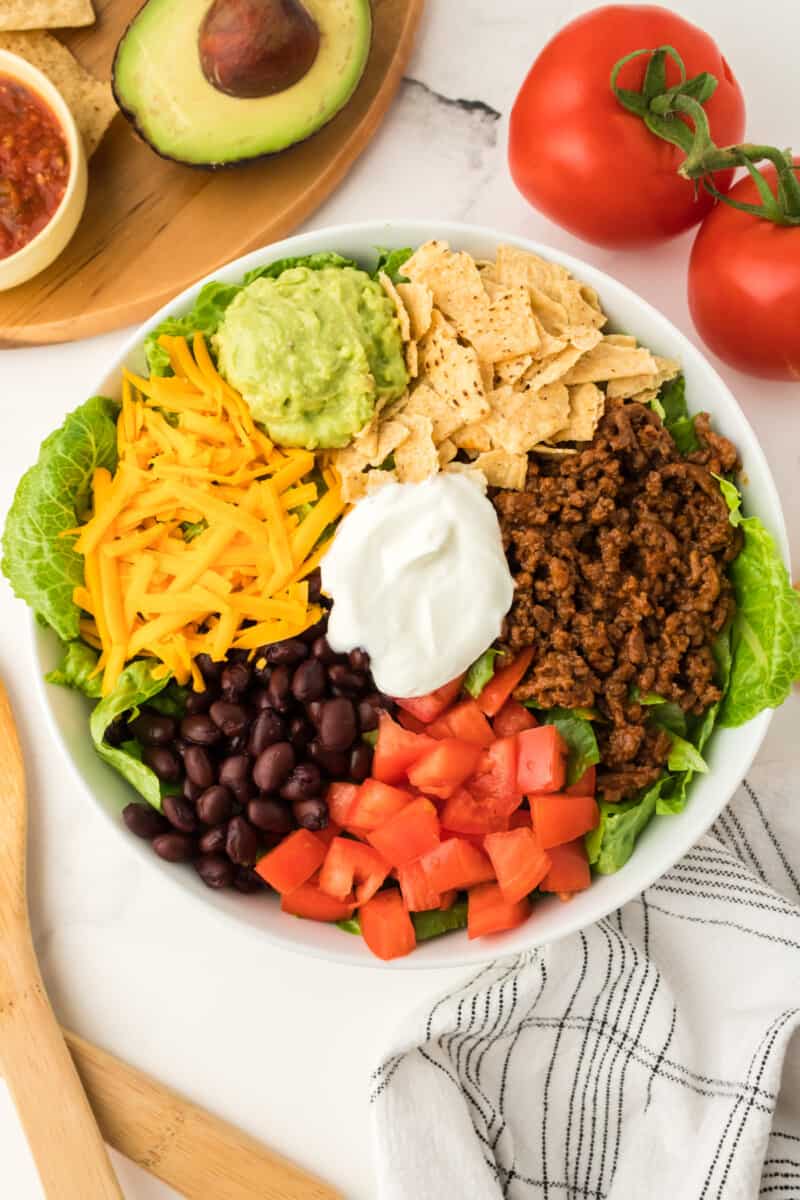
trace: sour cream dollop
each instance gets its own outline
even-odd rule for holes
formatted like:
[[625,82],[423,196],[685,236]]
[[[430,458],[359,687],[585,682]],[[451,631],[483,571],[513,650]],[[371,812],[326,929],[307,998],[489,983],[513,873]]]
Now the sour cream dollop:
[[474,482],[455,474],[440,474],[420,483],[390,484],[359,502],[341,523],[322,564],[322,589],[334,600],[326,637],[336,653],[363,647],[370,654],[372,674],[379,689],[390,696],[411,697],[426,694],[463,673],[500,633],[501,623],[513,600],[513,581],[505,558],[496,511]]

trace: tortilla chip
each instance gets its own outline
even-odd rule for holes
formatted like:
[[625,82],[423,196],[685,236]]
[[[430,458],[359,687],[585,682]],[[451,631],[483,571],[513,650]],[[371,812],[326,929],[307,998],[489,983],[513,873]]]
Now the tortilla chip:
[[535,254],[507,244],[500,244],[497,249],[495,270],[497,281],[507,286],[522,285],[534,288],[548,295],[552,294],[555,284],[570,279],[569,272],[562,266],[548,261]]
[[529,354],[523,354],[495,364],[493,372],[498,388],[505,385],[512,386],[520,380],[528,368],[532,365],[533,357]]
[[577,449],[570,447],[553,446],[546,444],[540,444],[531,448],[531,453],[536,453],[545,456],[560,457],[577,454]]
[[405,404],[394,412],[397,419],[404,422],[408,417],[416,415],[427,417],[431,422],[433,442],[437,445],[446,439],[456,430],[472,419],[473,408],[468,405],[462,408],[456,395],[443,395],[437,392],[425,382],[420,382],[410,394]]
[[655,374],[641,374],[609,380],[607,391],[608,398],[625,399],[632,399],[645,390],[659,389],[663,383],[675,377],[680,372],[680,365],[677,361],[654,356],[654,361],[657,369]]
[[430,330],[419,344],[419,378],[442,396],[457,402],[464,415],[461,423],[477,420],[490,409],[486,398],[479,361],[473,348],[462,345],[458,340],[453,329],[437,310],[433,312]]
[[415,341],[422,338],[430,327],[433,308],[433,295],[427,286],[414,283],[398,283],[396,289],[408,314],[411,325],[411,335]]
[[416,342],[408,342],[406,346],[406,369],[409,379],[415,379],[419,374],[419,348]]
[[452,252],[446,242],[430,241],[423,244],[401,268],[401,273],[414,283],[424,284],[432,291],[434,304],[461,331],[460,325],[465,322],[469,325],[471,313],[479,314],[486,309],[488,301],[475,261],[466,252]]
[[537,324],[532,310],[529,292],[524,286],[507,289],[501,289],[489,303],[485,315],[476,318],[465,335],[475,348],[481,360],[493,363],[524,354],[533,354],[538,350],[540,339]]
[[529,291],[534,314],[546,332],[555,338],[566,334],[569,324],[567,313],[564,305],[541,290],[531,285]]
[[583,353],[580,348],[569,345],[549,358],[536,361],[524,374],[522,378],[526,387],[535,390],[545,385],[562,379],[579,360]]
[[94,152],[117,111],[110,85],[98,80],[81,66],[67,48],[46,32],[0,33],[0,47],[19,55],[43,72],[59,90],[72,113],[83,138],[88,156]]
[[457,448],[452,440],[446,439],[438,445],[437,450],[440,468],[444,468],[445,465],[453,460],[457,454]]
[[417,414],[404,414],[403,421],[408,431],[408,436],[395,452],[395,467],[398,480],[402,482],[419,482],[438,472],[439,468],[438,454],[432,438],[433,423],[429,417]]
[[607,334],[604,339],[610,344],[631,347],[636,347],[638,343],[636,337],[632,335],[622,334]]
[[557,443],[563,441],[589,441],[593,438],[598,424],[604,412],[605,400],[603,392],[592,382],[570,386],[569,391],[569,419],[566,425],[548,440]]
[[489,485],[496,487],[514,490],[523,490],[526,482],[528,461],[526,454],[510,454],[498,449],[479,455],[472,465],[484,474]]
[[491,438],[487,429],[483,423],[477,422],[462,427],[452,433],[451,438],[454,445],[459,449],[471,452],[489,451],[492,445]]
[[487,489],[488,483],[485,473],[477,468],[474,464],[455,461],[446,464],[443,468],[443,473],[450,474],[458,474],[463,476],[475,484],[485,494]]
[[597,308],[588,302],[584,294],[585,285],[570,277],[567,281],[558,280],[554,287],[555,298],[565,307],[570,335],[570,340],[575,341],[575,336],[590,330],[602,327],[607,321],[607,317]]
[[594,348],[585,353],[563,377],[563,382],[570,384],[607,381],[615,378],[643,374],[654,375],[657,370],[655,359],[648,350],[641,348],[631,348],[610,343],[603,338]]
[[526,390],[521,391],[506,387],[494,391],[489,398],[492,408],[490,414],[483,423],[490,436],[493,449],[501,449],[512,454],[525,453],[535,444],[547,440],[568,422],[570,411],[569,394],[566,387],[559,383],[552,383],[536,391]]
[[23,31],[86,26],[94,23],[95,15],[91,0],[0,0],[0,31]]
[[384,272],[380,272],[378,277],[379,281],[385,292],[395,306],[398,318],[402,342],[408,342],[411,337],[411,324],[410,317],[402,299],[393,282]]

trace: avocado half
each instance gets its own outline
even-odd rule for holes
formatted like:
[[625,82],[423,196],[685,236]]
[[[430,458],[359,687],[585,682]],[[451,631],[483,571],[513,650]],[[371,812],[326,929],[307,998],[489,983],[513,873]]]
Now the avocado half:
[[198,46],[199,31],[212,0],[148,0],[130,23],[117,48],[112,70],[112,86],[119,108],[144,140],[162,157],[199,167],[216,168],[238,165],[278,152],[313,135],[345,106],[363,74],[370,48],[372,28],[370,0],[303,0],[303,5],[319,29],[319,48],[311,67],[299,81],[279,93],[253,98],[238,98],[213,87],[202,71]]

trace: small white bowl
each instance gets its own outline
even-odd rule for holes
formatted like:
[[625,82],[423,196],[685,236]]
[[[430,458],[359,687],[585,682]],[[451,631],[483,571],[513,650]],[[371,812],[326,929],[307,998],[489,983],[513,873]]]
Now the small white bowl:
[[[136,796],[130,786],[94,753],[88,730],[89,703],[79,694],[43,681],[44,674],[56,665],[61,651],[56,636],[31,620],[35,683],[52,733],[87,794],[118,839],[150,869],[196,897],[198,923],[211,911],[250,929],[255,953],[269,940],[285,948],[349,964],[393,970],[477,964],[553,941],[594,923],[644,890],[681,858],[715,820],[746,773],[766,733],[773,713],[765,711],[741,728],[717,730],[708,747],[709,773],[694,780],[686,809],[682,814],[654,818],[641,836],[630,860],[617,874],[595,877],[590,888],[564,903],[554,896],[537,900],[530,920],[509,933],[469,941],[465,932],[451,933],[420,944],[411,955],[385,964],[372,956],[361,938],[327,925],[282,914],[276,896],[244,896],[232,891],[210,891],[190,866],[169,864],[158,858],[149,845],[128,832],[119,813]],[[590,265],[550,247],[486,228],[449,222],[395,220],[343,225],[298,235],[253,252],[215,271],[211,278],[237,283],[248,270],[284,257],[331,250],[366,264],[374,263],[378,246],[415,246],[430,238],[442,239],[480,259],[492,256],[499,242],[508,242],[559,263],[597,290],[612,327],[632,333],[657,354],[681,360],[690,410],[710,412],[717,429],[736,443],[745,468],[744,503],[747,513],[762,518],[788,564],[788,542],[779,498],[767,461],[752,429],[731,392],[703,355],[668,319],[624,285]],[[92,382],[85,395],[120,396],[120,368],[144,370],[143,337],[167,315],[184,313],[192,306],[204,278],[159,311],[126,342],[103,378]]]
[[0,75],[12,77],[38,95],[51,109],[63,131],[69,155],[70,171],[64,194],[58,207],[49,221],[32,240],[13,254],[0,259],[0,291],[12,288],[28,280],[49,266],[62,251],[73,235],[81,218],[86,202],[88,178],[86,156],[82,138],[69,108],[57,88],[43,73],[21,57],[6,50],[0,50]]

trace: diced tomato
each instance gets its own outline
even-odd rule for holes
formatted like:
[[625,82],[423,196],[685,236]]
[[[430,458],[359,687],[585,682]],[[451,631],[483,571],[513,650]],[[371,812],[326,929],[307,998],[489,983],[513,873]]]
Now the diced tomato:
[[495,739],[495,735],[487,719],[474,699],[470,696],[442,714],[437,720],[427,727],[427,732],[432,736],[438,738],[456,738],[483,747],[489,747]]
[[356,784],[340,782],[335,782],[330,784],[327,792],[326,799],[330,816],[339,825],[343,827],[349,823],[349,814],[352,808],[358,788]]
[[327,850],[325,842],[307,829],[300,829],[291,833],[276,847],[261,858],[256,865],[256,871],[266,882],[278,892],[287,893],[295,890],[308,880],[323,863]]
[[368,835],[368,840],[391,866],[400,867],[426,853],[439,843],[439,820],[435,805],[424,797],[420,797],[409,804],[402,810]]
[[447,799],[474,771],[482,752],[479,746],[452,738],[447,738],[435,744],[435,748],[428,752],[408,769],[408,779],[411,784],[425,794],[442,799]]
[[583,838],[579,838],[574,841],[553,847],[546,852],[551,862],[550,869],[538,887],[542,891],[561,893],[571,893],[584,890],[590,886],[591,874]]
[[397,714],[397,721],[403,728],[411,732],[422,734],[427,733],[427,726],[411,714],[400,709]]
[[550,861],[542,846],[530,828],[517,828],[504,832],[489,834],[484,839],[485,848],[495,872],[497,880],[506,901],[513,904],[529,894],[541,881],[549,870]]
[[596,767],[592,764],[575,783],[564,788],[565,794],[576,796],[594,796],[596,789]]
[[434,890],[439,894],[454,889],[461,890],[495,878],[495,874],[491,863],[485,852],[464,838],[450,838],[440,844],[421,858],[419,864]]
[[508,820],[508,826],[510,829],[521,828],[532,828],[531,809],[521,807],[511,814]]
[[320,921],[329,922],[350,918],[356,906],[352,901],[348,902],[332,898],[319,888],[315,883],[308,882],[291,892],[283,895],[281,899],[281,910],[296,916]]
[[359,917],[363,937],[371,952],[384,961],[409,954],[416,947],[416,937],[414,927],[399,891],[393,888],[380,892],[360,908]]
[[422,865],[422,860],[418,859],[407,864],[397,871],[397,876],[403,898],[407,908],[411,911],[422,911],[439,908],[441,899],[440,893],[432,886]]
[[395,698],[397,705],[426,725],[435,720],[453,702],[460,691],[464,676],[463,674],[448,683],[423,696],[410,698]]
[[527,729],[535,727],[538,723],[532,711],[512,698],[508,698],[495,716],[492,723],[495,735],[499,737],[510,737]]
[[458,893],[457,889],[451,889],[441,895],[440,900],[439,907],[441,911],[447,911],[452,907],[458,897]]
[[511,929],[524,922],[531,913],[531,904],[527,897],[512,903],[506,902],[498,883],[488,882],[473,887],[468,894],[468,935],[469,939]]
[[544,725],[526,730],[517,735],[518,752],[517,775],[517,786],[521,792],[528,795],[559,791],[565,784],[568,748],[558,729],[552,725]]
[[379,889],[388,875],[390,867],[372,847],[361,842],[337,836],[331,843],[320,873],[319,886],[322,891],[340,900],[347,900],[354,891],[356,903],[360,904],[370,899]]
[[444,804],[441,810],[441,820],[444,827],[458,835],[482,835],[486,833],[507,828],[509,818],[501,813],[497,813],[491,801],[484,798],[475,796],[465,788],[459,788]]
[[596,827],[599,820],[599,809],[593,796],[574,796],[561,793],[548,793],[529,797],[535,832],[543,848],[547,849],[575,840]]
[[367,779],[358,789],[349,817],[348,826],[367,831],[378,827],[405,807],[413,798],[412,794],[406,790],[390,786],[375,779]]
[[408,768],[430,749],[435,748],[435,740],[425,735],[413,733],[400,727],[385,711],[379,718],[379,732],[374,754],[372,771],[374,778],[386,783],[397,783],[404,779]]
[[533,657],[533,647],[524,650],[518,655],[506,666],[495,672],[478,697],[477,701],[482,711],[489,717],[493,717],[498,713],[519,683],[530,665]]
[[[493,745],[483,752],[475,772],[466,785],[476,799],[484,799],[489,803],[496,815],[509,816],[522,802],[523,789],[518,786],[517,769],[518,737],[500,738]],[[537,731],[532,729],[521,736]]]
[[[486,832],[480,833],[469,833],[458,832],[454,830],[448,829],[443,826],[440,831],[440,835],[442,842],[454,838],[460,838],[468,842],[483,852],[483,838]],[[503,828],[506,828],[506,823],[504,819]]]
[[328,825],[322,830],[315,831],[316,836],[323,841],[326,846],[330,846],[333,839],[339,836],[342,830],[336,821],[329,819]]

